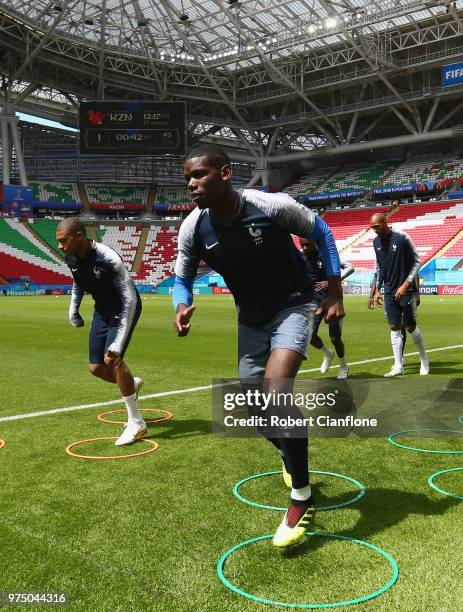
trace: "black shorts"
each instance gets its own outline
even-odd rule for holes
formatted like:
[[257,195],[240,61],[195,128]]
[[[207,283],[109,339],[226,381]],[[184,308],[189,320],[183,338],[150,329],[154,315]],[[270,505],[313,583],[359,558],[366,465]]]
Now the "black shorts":
[[[104,364],[104,356],[107,349],[115,339],[120,328],[120,323],[121,311],[105,312],[94,310],[92,322],[89,334],[89,363],[94,364]],[[142,310],[140,298],[138,298],[136,309],[126,337],[124,341],[119,355],[123,357],[128,347],[134,330],[136,326]]]
[[389,325],[401,327],[402,323],[407,327],[411,327],[416,325],[416,320],[417,298],[416,292],[406,294],[399,303],[395,298],[394,294],[384,294],[384,307],[385,315]]

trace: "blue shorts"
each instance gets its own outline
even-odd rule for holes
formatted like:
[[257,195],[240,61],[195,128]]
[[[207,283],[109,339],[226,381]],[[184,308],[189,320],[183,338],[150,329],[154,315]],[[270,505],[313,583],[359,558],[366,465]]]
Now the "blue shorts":
[[273,349],[278,348],[290,349],[302,355],[305,360],[307,356],[307,346],[312,334],[313,318],[317,307],[315,302],[310,302],[280,311],[271,321],[265,324],[253,326],[238,322],[238,357],[240,378],[259,378],[264,375],[267,362]]
[[415,292],[406,294],[398,303],[396,300],[394,294],[384,294],[384,307],[385,315],[389,325],[401,327],[402,323],[407,327],[412,327],[416,325],[417,296]]
[[[95,309],[89,334],[89,363],[94,364],[104,364],[104,356],[107,349],[115,339],[120,327],[120,318],[121,312],[117,311],[104,313],[96,310]],[[134,316],[129,331],[123,344],[120,356],[123,357],[127,349],[142,310],[140,298],[138,300]]]
[[[342,335],[342,323],[343,319],[336,319],[331,322],[327,324],[330,338],[340,339]],[[314,316],[313,330],[312,335],[313,336],[317,334],[321,323],[323,320],[326,313],[322,313]],[[319,305],[317,303],[317,308]]]

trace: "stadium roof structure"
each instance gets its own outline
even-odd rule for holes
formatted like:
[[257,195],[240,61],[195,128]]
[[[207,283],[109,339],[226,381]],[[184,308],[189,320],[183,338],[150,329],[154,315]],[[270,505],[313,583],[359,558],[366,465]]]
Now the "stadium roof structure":
[[237,158],[277,163],[288,159],[324,155],[363,148],[437,140],[463,135],[458,119],[463,109],[463,84],[442,87],[441,66],[463,60],[463,0],[399,0],[153,0],[0,0],[0,69],[3,79],[3,106],[76,125],[78,101],[89,99],[114,99],[187,100],[189,141],[210,140],[229,146]]

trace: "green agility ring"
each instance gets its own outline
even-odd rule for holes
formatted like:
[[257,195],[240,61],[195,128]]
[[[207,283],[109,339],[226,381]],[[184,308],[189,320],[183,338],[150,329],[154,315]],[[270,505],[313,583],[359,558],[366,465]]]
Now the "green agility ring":
[[[242,495],[239,490],[241,486],[247,482],[255,479],[273,475],[282,475],[282,470],[277,470],[258,474],[247,477],[235,484],[232,490],[233,494],[241,501],[247,504],[259,508],[280,511],[286,511],[288,507],[280,507],[257,503],[246,498]],[[361,499],[365,494],[365,487],[358,481],[348,476],[342,474],[322,471],[310,470],[308,474],[320,474],[337,477],[350,482],[360,489],[359,490],[358,494],[353,498],[342,503],[322,506],[317,506],[317,511],[325,511],[350,505]]]
[[247,592],[241,589],[229,581],[224,574],[224,567],[228,558],[237,550],[253,543],[264,540],[273,538],[273,535],[267,535],[254,538],[238,544],[231,548],[222,555],[217,565],[217,573],[222,583],[228,588],[239,595],[253,601],[266,604],[283,607],[305,609],[312,609],[331,608],[352,605],[370,600],[380,595],[389,589],[397,580],[399,572],[398,566],[395,560],[385,551],[368,542],[330,533],[306,532],[306,536],[317,536],[350,541],[358,545],[368,547],[383,556],[389,563],[392,570],[392,574],[387,583],[374,592],[355,599],[341,601],[330,603],[293,603],[277,601],[257,596]]
[[400,435],[413,432],[438,432],[453,433],[461,435],[463,434],[463,431],[459,430],[435,429],[412,429],[398,432],[393,434],[388,438],[388,442],[398,447],[417,452],[422,452],[438,454],[463,454],[463,450],[436,450],[424,449],[410,446],[398,443],[394,438]]
[[462,424],[463,424],[463,415],[459,417],[458,421]]
[[463,467],[456,467],[458,468],[453,468],[437,472],[431,475],[428,479],[428,483],[433,489],[442,494],[446,496],[452,497],[463,501],[463,496],[454,494],[450,492],[446,491],[438,486],[434,483],[434,479],[435,479],[447,473],[459,471],[463,471]]

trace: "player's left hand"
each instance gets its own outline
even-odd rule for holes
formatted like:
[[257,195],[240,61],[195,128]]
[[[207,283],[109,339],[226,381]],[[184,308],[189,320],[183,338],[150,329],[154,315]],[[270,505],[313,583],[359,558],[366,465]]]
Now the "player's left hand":
[[316,312],[317,315],[324,313],[324,321],[327,323],[336,319],[342,319],[345,315],[342,296],[329,296],[321,301],[319,307]]
[[104,360],[105,365],[115,365],[121,358],[119,354],[119,353],[112,351],[108,349],[105,353]]

